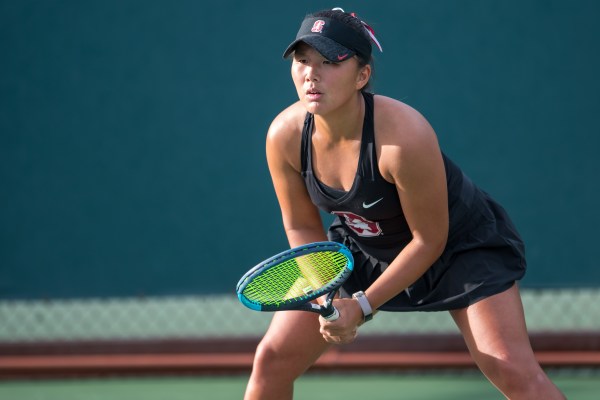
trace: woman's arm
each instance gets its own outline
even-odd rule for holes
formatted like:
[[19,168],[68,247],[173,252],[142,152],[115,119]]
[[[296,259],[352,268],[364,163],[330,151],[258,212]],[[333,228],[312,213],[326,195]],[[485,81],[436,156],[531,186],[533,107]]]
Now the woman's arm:
[[381,131],[380,169],[385,178],[396,185],[404,214],[410,228],[413,238],[384,272],[365,292],[371,305],[375,309],[379,307],[416,281],[441,255],[446,245],[449,225],[447,185],[444,164],[436,136],[431,126],[417,111],[401,103],[383,97],[379,116]]
[[[377,96],[375,112],[376,140],[378,144],[378,164],[383,177],[397,187],[402,208],[411,231],[413,238],[382,274],[365,292],[368,300],[374,311],[416,281],[440,256],[446,244],[449,223],[446,176],[441,152],[433,129],[421,115],[411,108],[397,101]],[[330,322],[321,319],[321,333],[328,342],[342,344],[354,341],[357,325],[362,324],[362,311],[354,299],[339,299],[334,302],[342,317],[336,321]]]
[[301,175],[300,147],[304,113],[299,112],[296,106],[291,106],[277,117],[272,123],[267,136],[266,149],[268,165],[276,194],[280,207],[284,227],[290,246],[295,247],[307,243],[327,240],[318,209],[312,202],[310,198]]

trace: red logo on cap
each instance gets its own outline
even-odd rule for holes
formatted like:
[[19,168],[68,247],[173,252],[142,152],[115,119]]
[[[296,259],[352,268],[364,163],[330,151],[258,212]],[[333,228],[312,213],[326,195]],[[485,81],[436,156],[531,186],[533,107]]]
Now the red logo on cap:
[[311,27],[311,32],[318,33],[322,33],[323,28],[325,24],[325,21],[323,20],[318,20],[316,21],[315,21],[312,28]]

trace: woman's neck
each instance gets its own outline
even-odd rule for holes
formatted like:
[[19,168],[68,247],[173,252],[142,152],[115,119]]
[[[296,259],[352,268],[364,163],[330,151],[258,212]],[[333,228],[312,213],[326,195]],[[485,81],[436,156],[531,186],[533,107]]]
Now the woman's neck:
[[324,139],[331,142],[337,142],[360,139],[362,135],[362,128],[365,111],[365,103],[362,92],[357,92],[357,96],[353,96],[348,102],[334,111],[325,115],[314,115],[316,133]]

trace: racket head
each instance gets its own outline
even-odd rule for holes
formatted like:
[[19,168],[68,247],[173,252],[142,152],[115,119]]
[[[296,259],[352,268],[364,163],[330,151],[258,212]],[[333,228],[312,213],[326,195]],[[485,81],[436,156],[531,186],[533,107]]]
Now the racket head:
[[248,308],[259,311],[270,311],[304,309],[312,311],[314,307],[301,307],[311,301],[323,295],[336,290],[342,285],[351,273],[354,267],[353,257],[349,249],[340,243],[332,242],[315,242],[284,251],[260,263],[248,271],[238,282],[236,289],[239,300]]

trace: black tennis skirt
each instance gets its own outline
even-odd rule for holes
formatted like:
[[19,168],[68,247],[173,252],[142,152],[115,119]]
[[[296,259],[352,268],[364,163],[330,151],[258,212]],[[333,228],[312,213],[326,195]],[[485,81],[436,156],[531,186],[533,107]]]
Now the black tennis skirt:
[[[523,243],[514,225],[503,208],[485,193],[478,205],[474,206],[458,229],[451,229],[446,247],[442,255],[417,281],[378,309],[384,311],[440,311],[464,308],[487,297],[503,292],[511,287],[524,276],[526,269],[525,251]],[[341,297],[349,297],[357,291],[367,289],[385,270],[406,244],[405,240],[397,246],[382,247],[365,244],[345,230],[339,220],[335,220],[329,229],[328,235],[330,240],[342,243],[349,247],[353,254],[355,263],[354,271],[341,290]]]

